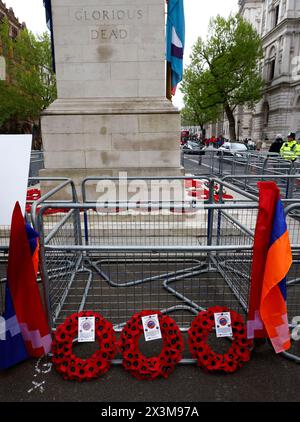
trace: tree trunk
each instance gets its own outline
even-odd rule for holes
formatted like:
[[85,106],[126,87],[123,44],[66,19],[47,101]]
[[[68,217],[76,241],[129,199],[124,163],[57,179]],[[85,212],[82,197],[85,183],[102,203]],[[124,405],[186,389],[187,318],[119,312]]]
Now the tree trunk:
[[230,140],[232,141],[236,141],[236,134],[235,119],[234,115],[229,105],[230,104],[225,104],[225,110],[226,114],[229,124],[229,130]]
[[33,137],[34,150],[41,150],[42,148],[42,143],[41,124],[41,119],[38,119],[40,120],[34,122],[33,127],[33,132],[32,130]]
[[202,138],[203,142],[206,136],[206,129],[205,129],[203,124],[200,124],[201,131],[202,135]]

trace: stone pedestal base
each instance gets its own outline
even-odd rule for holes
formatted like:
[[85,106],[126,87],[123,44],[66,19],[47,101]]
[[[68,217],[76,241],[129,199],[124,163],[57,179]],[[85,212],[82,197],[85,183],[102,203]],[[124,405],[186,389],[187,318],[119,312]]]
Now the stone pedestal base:
[[42,124],[43,142],[45,154],[45,170],[41,171],[41,176],[62,176],[71,177],[78,185],[85,176],[97,176],[118,177],[120,172],[127,172],[128,176],[174,176],[183,174],[180,165],[180,114],[166,98],[158,98],[149,100],[144,98],[130,99],[108,99],[56,100],[42,115]]
[[[81,187],[83,179],[87,177],[102,177],[106,178],[124,176],[126,173],[126,177],[161,177],[162,179],[165,177],[173,177],[184,176],[185,172],[183,168],[168,169],[162,168],[150,168],[152,169],[144,168],[124,168],[123,170],[119,169],[92,169],[94,170],[86,169],[62,169],[58,170],[50,169],[44,169],[40,171],[40,177],[66,177],[71,179],[74,181],[79,200],[82,200],[82,191]],[[97,183],[87,183],[87,199],[97,201],[99,198],[99,190],[97,193]],[[56,194],[52,199],[57,200],[71,200],[71,192],[69,187]],[[41,185],[42,194],[44,194],[59,184],[56,182],[42,182]],[[118,181],[116,184],[116,189],[118,189]]]

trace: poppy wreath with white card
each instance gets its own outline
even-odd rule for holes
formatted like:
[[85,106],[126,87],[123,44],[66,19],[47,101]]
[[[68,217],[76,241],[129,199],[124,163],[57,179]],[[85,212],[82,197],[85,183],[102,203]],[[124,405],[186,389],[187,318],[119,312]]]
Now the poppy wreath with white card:
[[[203,369],[208,372],[215,372],[232,373],[243,366],[250,359],[253,346],[253,341],[247,338],[247,330],[242,316],[226,307],[215,306],[199,313],[197,317],[194,319],[188,332],[188,338],[189,348],[193,358],[197,359],[197,364]],[[208,345],[208,338],[215,328],[215,313],[230,313],[232,332],[233,336],[230,347],[226,353],[222,354],[216,352]]]
[[[92,380],[97,378],[108,371],[111,365],[111,362],[115,355],[116,351],[116,339],[112,324],[105,319],[102,315],[91,311],[81,311],[83,312],[73,314],[65,320],[65,322],[58,327],[54,335],[54,339],[52,345],[52,350],[53,356],[52,361],[57,372],[61,374],[64,379],[79,381],[79,382]],[[78,324],[79,318],[84,318],[95,317],[95,338],[99,345],[99,349],[90,357],[86,359],[79,358],[73,352],[73,343],[78,335]]]
[[[170,374],[174,371],[176,365],[181,360],[183,347],[183,339],[179,328],[173,319],[165,315],[158,311],[142,311],[134,315],[126,324],[122,331],[120,339],[119,346],[123,356],[123,367],[136,378],[142,380],[152,380],[161,377],[168,378]],[[139,340],[144,331],[143,328],[142,317],[147,316],[157,314],[163,341],[163,347],[159,356],[147,357],[142,354],[139,349]]]

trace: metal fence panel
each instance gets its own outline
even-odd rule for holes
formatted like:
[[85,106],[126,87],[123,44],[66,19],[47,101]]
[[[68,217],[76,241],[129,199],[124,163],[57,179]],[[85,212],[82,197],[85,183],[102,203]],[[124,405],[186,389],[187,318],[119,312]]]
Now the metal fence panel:
[[[116,328],[120,328],[133,313],[143,309],[158,309],[168,313],[174,313],[174,317],[182,330],[187,330],[194,315],[200,310],[216,304],[224,305],[241,312],[247,310],[247,290],[249,286],[249,273],[245,269],[245,265],[250,265],[251,260],[253,236],[251,231],[257,210],[257,204],[192,204],[182,212],[182,207],[172,204],[153,204],[148,209],[130,204],[99,204],[89,202],[85,204],[56,204],[69,210],[59,222],[59,215],[43,217],[43,212],[47,210],[47,206],[42,208],[38,219],[43,242],[41,250],[49,301],[50,322],[54,328],[70,313],[86,308],[100,311],[112,321]],[[235,261],[235,271],[228,265]],[[77,222],[72,218],[76,212]],[[58,263],[60,269],[56,274]]]

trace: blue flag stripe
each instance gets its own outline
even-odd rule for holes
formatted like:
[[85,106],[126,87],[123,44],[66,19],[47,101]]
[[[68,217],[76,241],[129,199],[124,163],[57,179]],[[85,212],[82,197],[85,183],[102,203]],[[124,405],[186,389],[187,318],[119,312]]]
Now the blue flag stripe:
[[25,347],[24,341],[22,336],[20,327],[18,323],[14,309],[12,298],[7,284],[6,286],[5,299],[5,311],[3,317],[6,323],[5,332],[5,339],[0,340],[0,369],[4,370],[9,368],[25,360],[29,357]]
[[[284,209],[281,199],[279,199],[276,204],[275,209],[273,224],[271,236],[270,241],[270,247],[287,231],[287,227]],[[282,295],[285,301],[287,300],[286,285],[286,276],[278,285],[280,289]]]
[[[183,0],[169,0],[168,5],[167,25],[166,36],[167,34],[166,57],[167,61],[171,64],[172,76],[172,89],[182,80],[183,74],[183,55],[185,40],[185,28],[184,11],[184,7]],[[182,52],[179,46],[174,44],[174,40],[172,39],[174,32],[182,45]]]
[[275,208],[275,212],[272,230],[270,242],[270,246],[286,232],[287,228],[286,220],[285,217],[284,208],[280,199],[279,199],[277,203]]

